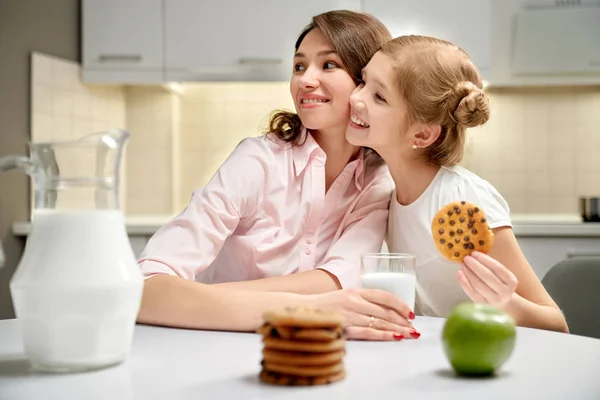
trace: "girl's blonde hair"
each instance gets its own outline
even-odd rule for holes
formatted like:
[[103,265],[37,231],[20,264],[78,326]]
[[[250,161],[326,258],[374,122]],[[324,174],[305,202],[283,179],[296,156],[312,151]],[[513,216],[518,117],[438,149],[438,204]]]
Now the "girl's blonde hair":
[[408,112],[408,123],[423,123],[429,125],[441,125],[441,134],[433,144],[425,149],[425,156],[430,163],[442,166],[454,165],[462,159],[466,128],[482,125],[489,119],[490,113],[489,100],[483,90],[482,80],[477,69],[464,51],[452,43],[436,38],[416,35],[398,37],[384,44],[380,50],[393,60],[398,90],[407,104]]

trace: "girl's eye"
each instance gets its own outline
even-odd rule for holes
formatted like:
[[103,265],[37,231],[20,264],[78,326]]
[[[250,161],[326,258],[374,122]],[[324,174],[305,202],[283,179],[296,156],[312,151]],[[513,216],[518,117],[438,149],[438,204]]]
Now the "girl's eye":
[[296,72],[300,72],[305,70],[305,69],[304,65],[300,64],[296,64],[295,66],[294,64],[294,71]]
[[324,64],[324,69],[329,69],[336,68],[339,66],[336,63],[332,62],[329,61]]
[[375,96],[377,100],[384,102],[386,102],[386,101],[380,94],[376,93]]

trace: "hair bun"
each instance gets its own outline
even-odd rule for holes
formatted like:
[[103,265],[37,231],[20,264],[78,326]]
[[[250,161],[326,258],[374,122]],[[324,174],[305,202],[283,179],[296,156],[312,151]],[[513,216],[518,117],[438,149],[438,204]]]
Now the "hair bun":
[[467,127],[474,127],[482,125],[488,121],[490,115],[489,100],[485,92],[473,83],[469,81],[465,81],[457,84],[448,92],[447,99],[448,110],[453,120],[460,125]]

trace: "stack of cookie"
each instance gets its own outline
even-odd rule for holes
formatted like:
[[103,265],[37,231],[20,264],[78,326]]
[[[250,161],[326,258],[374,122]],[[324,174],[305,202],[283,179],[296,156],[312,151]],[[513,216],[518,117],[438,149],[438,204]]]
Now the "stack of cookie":
[[345,353],[345,342],[343,320],[340,314],[309,308],[287,308],[265,313],[263,326],[257,331],[263,335],[262,371],[259,378],[264,382],[272,384],[298,386],[327,384],[344,379],[345,375],[343,360]]

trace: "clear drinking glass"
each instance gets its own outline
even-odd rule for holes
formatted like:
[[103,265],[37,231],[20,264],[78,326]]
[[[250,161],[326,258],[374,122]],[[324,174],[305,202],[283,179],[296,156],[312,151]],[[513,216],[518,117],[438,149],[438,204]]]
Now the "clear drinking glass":
[[415,293],[416,279],[415,272],[416,258],[414,255],[402,253],[372,253],[361,256],[361,280],[363,288],[367,288],[384,290],[392,293],[402,300],[413,310],[415,306]]

